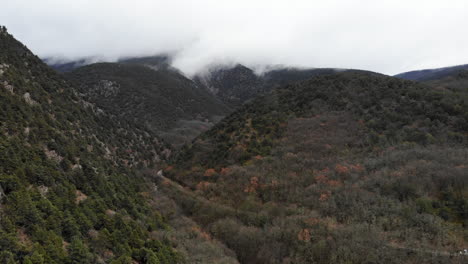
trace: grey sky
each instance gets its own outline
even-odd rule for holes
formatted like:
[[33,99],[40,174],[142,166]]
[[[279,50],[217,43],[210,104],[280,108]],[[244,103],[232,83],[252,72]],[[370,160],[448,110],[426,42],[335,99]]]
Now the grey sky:
[[311,67],[357,68],[392,74],[415,69],[438,67],[468,63],[468,35],[466,31],[468,24],[468,0],[435,1],[431,0],[355,0],[341,1],[285,0],[281,1],[269,0],[166,0],[3,0],[0,4],[0,24],[4,24],[12,34],[40,56],[45,57],[55,56],[71,59],[88,56],[97,56],[110,60],[123,56],[147,55],[170,52],[175,54],[174,65],[190,75],[212,63],[227,62],[238,62],[251,66],[258,66],[270,64]]

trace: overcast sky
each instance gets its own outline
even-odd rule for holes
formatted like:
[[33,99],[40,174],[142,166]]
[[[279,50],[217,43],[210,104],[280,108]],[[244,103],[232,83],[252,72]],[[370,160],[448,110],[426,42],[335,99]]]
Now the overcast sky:
[[2,0],[0,4],[0,24],[4,24],[11,33],[41,57],[61,57],[72,59],[81,57],[98,56],[107,60],[114,60],[119,57],[171,53],[175,54],[174,65],[190,75],[213,63],[228,62],[237,62],[252,66],[279,64],[308,67],[356,68],[392,74],[415,69],[438,67],[468,63],[468,0],[349,0],[345,1],[329,0],[285,0],[281,1],[269,0],[169,0],[165,1],[153,0]]

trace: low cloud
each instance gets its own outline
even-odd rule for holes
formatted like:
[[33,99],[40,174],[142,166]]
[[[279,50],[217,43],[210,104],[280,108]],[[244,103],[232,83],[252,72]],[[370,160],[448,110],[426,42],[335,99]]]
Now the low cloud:
[[83,0],[79,1],[53,0],[15,0],[2,3],[0,9],[0,23],[5,24],[11,33],[41,57],[53,57],[69,60],[81,58],[97,58],[101,60],[114,61],[121,57],[167,54],[174,54],[173,65],[190,75],[214,64],[238,62],[259,68],[277,64],[304,67],[358,68],[390,74],[415,69],[468,63],[468,36],[464,31],[468,23],[468,3],[463,0],[444,1],[420,0],[409,1],[393,0],[373,1],[369,0],[329,1],[291,0],[287,1],[265,0],[239,0],[235,1],[207,0],[192,1],[186,0],[157,1],[153,0]]

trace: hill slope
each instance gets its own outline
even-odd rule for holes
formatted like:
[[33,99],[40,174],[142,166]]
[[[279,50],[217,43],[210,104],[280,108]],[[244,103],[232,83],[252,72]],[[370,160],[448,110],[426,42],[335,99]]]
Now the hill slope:
[[168,227],[158,211],[150,211],[150,206],[141,193],[146,190],[143,179],[130,167],[146,166],[158,161],[164,156],[165,146],[148,131],[133,124],[114,119],[95,108],[78,96],[75,89],[8,33],[4,27],[0,27],[0,208],[0,263],[129,263],[133,261],[149,263],[174,263],[182,259],[167,241],[151,239],[151,232]]
[[84,66],[66,74],[66,77],[76,85],[87,100],[93,103],[101,109],[119,119],[129,120],[155,132],[162,136],[170,142],[177,145],[191,139],[211,126],[216,121],[231,110],[205,90],[199,88],[190,80],[186,78],[178,72],[169,68],[162,68],[155,70],[133,61],[128,61],[124,63],[101,63]]
[[191,189],[191,195],[167,183],[165,191],[174,198],[189,215],[209,232],[236,252],[241,263],[459,263],[464,257],[453,253],[468,246],[467,228],[468,224],[468,133],[468,89],[449,89],[441,90],[417,83],[365,72],[352,71],[333,75],[319,76],[307,81],[281,87],[248,103],[196,139],[193,144],[184,148],[165,172],[166,176]]

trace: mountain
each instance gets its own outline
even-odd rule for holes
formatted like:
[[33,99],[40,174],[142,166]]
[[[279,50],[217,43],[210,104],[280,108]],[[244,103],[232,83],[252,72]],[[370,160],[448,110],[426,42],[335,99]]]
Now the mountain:
[[468,87],[440,89],[427,85],[373,73],[358,71],[348,71],[329,75],[320,75],[309,80],[279,87],[247,103],[183,148],[164,171],[162,190],[175,200],[183,210],[207,232],[224,243],[235,252],[241,263],[458,263],[466,261],[466,256],[460,255],[459,250],[467,247],[468,201]]
[[[232,110],[207,91],[198,87],[190,80],[177,71],[167,67],[154,68],[154,61],[144,59],[145,66],[141,65],[142,61],[128,60],[124,63],[100,63],[84,66],[65,74],[66,78],[75,84],[81,94],[100,109],[118,119],[130,120],[156,133],[174,145],[180,145],[189,140],[210,127],[223,116]],[[145,63],[153,63],[149,68]]]
[[258,93],[262,85],[262,79],[254,73],[253,70],[242,65],[238,65],[232,68],[226,68],[222,67],[213,69],[206,73],[194,77],[194,81],[201,87],[204,87],[219,98],[219,99],[228,104],[235,107],[239,106],[244,102],[254,97]]
[[464,64],[466,65],[462,65],[433,69],[429,69],[413,71],[402,73],[395,75],[395,77],[396,77],[409,80],[422,81],[429,81],[433,80],[440,79],[456,74],[460,71],[463,70],[468,70],[468,64]]
[[169,241],[152,237],[152,233],[168,228],[168,224],[158,211],[154,210],[143,194],[148,188],[144,179],[135,168],[149,166],[166,158],[167,148],[152,132],[138,125],[113,118],[81,98],[75,88],[10,35],[4,27],[0,27],[0,223],[0,263],[120,263],[175,263],[182,260],[182,255],[176,251]]
[[274,88],[289,83],[308,79],[318,75],[329,74],[335,73],[339,70],[331,69],[310,69],[280,68],[267,71],[259,76],[251,69],[239,64],[232,67],[228,67],[222,66],[213,68],[204,73],[199,74],[194,77],[194,81],[201,87],[205,87],[225,103],[233,107],[237,107],[249,100],[254,98],[258,95],[269,91]]

